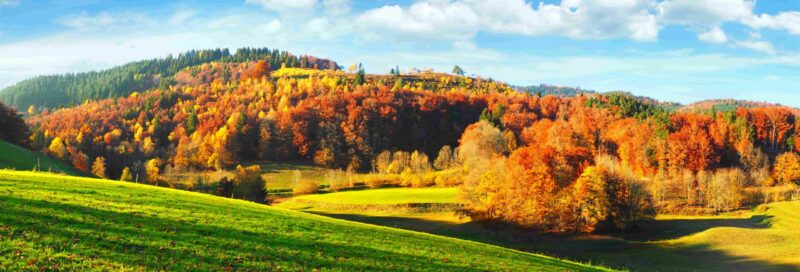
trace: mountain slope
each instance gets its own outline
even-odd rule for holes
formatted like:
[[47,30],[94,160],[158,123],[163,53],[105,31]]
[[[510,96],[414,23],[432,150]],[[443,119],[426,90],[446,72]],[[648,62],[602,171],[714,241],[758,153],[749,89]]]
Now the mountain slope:
[[71,175],[76,175],[81,176],[85,174],[62,162],[40,153],[29,150],[9,143],[4,141],[0,140],[0,168],[6,168],[20,170],[31,170],[36,169],[43,171],[59,172]]
[[296,56],[284,51],[265,48],[240,48],[233,55],[226,49],[194,50],[180,54],[176,57],[170,56],[163,58],[137,61],[100,71],[58,75],[50,75],[40,76],[25,80],[0,90],[0,100],[21,110],[25,110],[32,105],[39,107],[55,108],[80,104],[88,100],[122,97],[136,91],[142,91],[157,87],[164,89],[175,83],[174,75],[187,67],[214,62],[241,62],[265,60],[270,68],[276,69],[284,65],[291,67],[335,68],[339,66],[333,61],[307,56]]
[[375,271],[379,270],[476,271],[492,270],[519,271],[592,271],[604,269],[468,241],[339,220],[280,209],[248,202],[188,192],[114,181],[2,170],[0,174],[0,253],[0,270],[49,269],[88,270],[300,270]]

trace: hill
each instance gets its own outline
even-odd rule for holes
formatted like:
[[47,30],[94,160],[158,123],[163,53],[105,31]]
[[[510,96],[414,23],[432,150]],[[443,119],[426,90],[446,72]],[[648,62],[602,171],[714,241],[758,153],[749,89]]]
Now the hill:
[[9,143],[4,141],[0,140],[0,168],[14,169],[19,170],[32,170],[37,169],[40,171],[45,171],[58,172],[67,174],[80,176],[85,174],[69,165],[41,153],[35,152]]
[[143,91],[158,87],[165,88],[175,83],[174,75],[185,68],[213,62],[242,62],[264,60],[275,70],[283,65],[290,67],[328,68],[335,69],[339,67],[334,61],[307,56],[297,56],[276,49],[260,48],[239,48],[233,55],[227,49],[194,50],[179,54],[176,58],[171,55],[167,57],[133,62],[105,70],[71,74],[38,76],[18,83],[0,90],[0,100],[23,111],[32,105],[41,108],[55,108],[76,105],[88,100],[122,97],[136,91]]
[[[718,112],[727,112],[734,111],[738,108],[752,108],[775,107],[781,107],[781,105],[772,103],[731,99],[713,99],[709,100],[704,100],[689,104],[678,108],[677,111],[681,112],[700,113],[715,111]],[[796,115],[800,115],[800,109],[792,109]]]
[[122,271],[145,270],[274,270],[375,271],[379,270],[426,271],[481,271],[490,270],[525,271],[597,271],[605,269],[463,240],[333,219],[246,202],[195,193],[115,181],[3,170],[0,175],[0,251],[0,270],[115,270]]
[[[800,232],[795,231],[800,225],[800,201],[784,202],[763,205],[753,210],[700,216],[659,215],[657,219],[637,231],[627,232],[609,232],[586,235],[555,236],[538,234],[511,226],[482,224],[460,216],[454,207],[437,206],[444,209],[420,209],[420,203],[457,202],[449,188],[425,189],[403,188],[341,192],[319,195],[300,196],[278,204],[279,206],[332,217],[459,238],[532,252],[537,252],[634,271],[695,271],[701,267],[705,271],[795,271],[800,269]],[[413,203],[416,209],[400,206]]]

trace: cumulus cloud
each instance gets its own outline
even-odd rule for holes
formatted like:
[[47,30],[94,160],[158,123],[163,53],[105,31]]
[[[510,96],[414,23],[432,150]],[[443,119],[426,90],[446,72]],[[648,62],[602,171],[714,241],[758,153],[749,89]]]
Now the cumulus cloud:
[[357,17],[359,24],[372,34],[380,34],[387,30],[401,34],[446,39],[459,38],[457,39],[471,38],[479,31],[536,36],[547,35],[557,35],[580,39],[595,39],[628,38],[639,41],[651,41],[657,39],[659,30],[655,16],[651,11],[655,6],[651,0],[630,0],[626,1],[606,0],[564,0],[558,5],[540,3],[536,8],[522,0],[460,0],[456,1],[419,1],[406,8],[396,5],[385,6],[367,11]]
[[741,20],[752,15],[752,11],[755,5],[755,1],[749,0],[668,0],[661,2],[658,6],[659,14],[659,18],[663,23],[684,25],[698,27],[706,27],[720,24],[724,22]]
[[410,37],[444,39],[451,40],[462,40],[472,38],[478,30],[479,24],[478,17],[469,5],[461,2],[450,3],[440,1],[436,2],[418,2],[407,8],[403,8],[397,5],[386,6],[366,11],[358,16],[356,20],[359,26],[363,28],[367,35],[374,36],[381,36],[385,34],[392,34],[402,37]]
[[714,26],[716,27],[712,27],[709,31],[699,34],[698,38],[702,41],[713,43],[724,43],[728,40],[726,35],[722,29],[718,26]]
[[763,14],[756,16],[749,17],[743,20],[744,24],[757,29],[764,28],[787,31],[789,33],[795,35],[800,35],[800,12],[796,11],[790,11],[788,12],[782,12],[774,16],[766,14]]

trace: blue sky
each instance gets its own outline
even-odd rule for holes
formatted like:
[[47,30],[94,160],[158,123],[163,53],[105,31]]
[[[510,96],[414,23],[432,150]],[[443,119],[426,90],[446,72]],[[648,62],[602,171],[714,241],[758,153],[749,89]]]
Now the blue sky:
[[97,70],[140,59],[161,57],[193,49],[213,48],[268,47],[334,59],[344,66],[361,61],[368,72],[383,73],[396,66],[404,70],[416,67],[448,72],[456,63],[469,73],[521,85],[545,83],[605,91],[622,90],[663,100],[685,103],[714,98],[732,98],[771,102],[800,107],[800,0],[570,0],[534,2],[519,0],[437,0],[403,1],[291,0],[191,1],[110,1],[88,0],[64,1],[0,0],[0,88],[37,75]]

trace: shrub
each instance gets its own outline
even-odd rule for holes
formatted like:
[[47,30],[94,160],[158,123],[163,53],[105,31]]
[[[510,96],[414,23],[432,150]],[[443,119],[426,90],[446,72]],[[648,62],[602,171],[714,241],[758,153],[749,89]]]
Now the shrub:
[[235,171],[234,180],[235,186],[233,194],[238,197],[251,201],[262,203],[266,200],[266,192],[265,183],[261,176],[261,168],[257,165],[246,167],[239,165]]
[[318,182],[308,179],[303,179],[302,174],[299,170],[295,170],[293,180],[293,191],[292,189],[294,195],[309,194],[313,194],[318,190],[319,186]]

